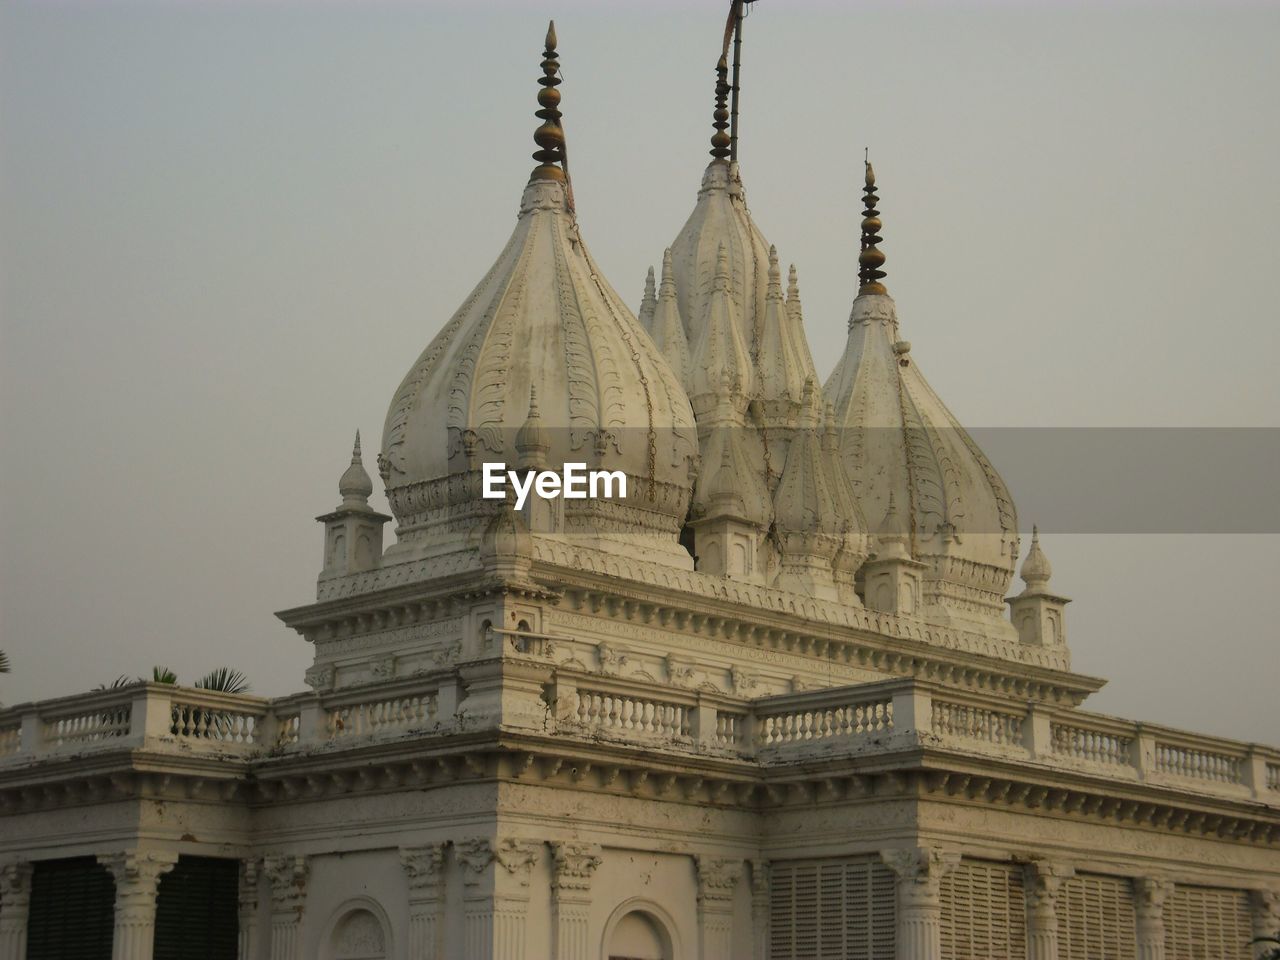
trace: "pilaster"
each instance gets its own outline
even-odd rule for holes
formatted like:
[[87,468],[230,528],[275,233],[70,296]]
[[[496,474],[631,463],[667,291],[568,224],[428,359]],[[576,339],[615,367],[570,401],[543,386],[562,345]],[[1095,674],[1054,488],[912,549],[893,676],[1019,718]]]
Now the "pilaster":
[[494,841],[482,837],[468,839],[457,844],[457,857],[464,870],[464,956],[471,960],[525,960],[525,931],[531,866],[536,862],[541,844],[535,841],[507,838]]
[[714,858],[700,855],[695,857],[697,876],[697,908],[700,950],[698,956],[703,960],[732,960],[733,901],[735,888],[743,873],[743,860]]
[[1058,925],[1057,902],[1062,885],[1074,875],[1074,868],[1064,864],[1045,861],[1034,861],[1026,865],[1024,874],[1026,887],[1028,919],[1028,960],[1058,960]]
[[601,863],[601,847],[597,844],[578,842],[553,842],[551,846],[553,859],[552,898],[553,941],[552,948],[552,960],[587,960],[592,955],[588,925],[591,902],[590,888],[593,875]]
[[931,847],[912,847],[882,851],[881,856],[897,878],[897,905],[896,960],[941,960],[941,910],[940,885],[942,877],[959,863],[961,855]]
[[255,960],[257,953],[257,936],[259,897],[259,881],[263,869],[262,860],[255,858],[241,860],[239,867],[238,894],[238,960]]
[[446,843],[440,842],[417,847],[404,847],[400,849],[400,859],[407,878],[409,891],[409,917],[408,954],[409,960],[438,960],[442,955],[442,917],[444,905],[444,856]]
[[1163,915],[1164,905],[1174,886],[1172,882],[1163,878],[1141,877],[1133,880],[1135,900],[1138,960],[1165,960],[1165,931]]
[[309,875],[309,864],[306,856],[286,855],[275,855],[264,858],[264,871],[270,882],[271,908],[271,960],[301,960],[300,929],[302,916],[305,908],[306,888]]
[[145,851],[130,850],[99,856],[98,861],[109,870],[114,879],[116,888],[112,960],[149,960],[153,958],[157,894],[160,878],[177,864],[178,854],[165,851]]
[[752,926],[753,938],[753,960],[769,960],[770,912],[770,891],[769,862],[762,859],[750,860]]
[[28,861],[14,860],[0,865],[0,960],[26,960],[27,930],[31,889],[32,866]]

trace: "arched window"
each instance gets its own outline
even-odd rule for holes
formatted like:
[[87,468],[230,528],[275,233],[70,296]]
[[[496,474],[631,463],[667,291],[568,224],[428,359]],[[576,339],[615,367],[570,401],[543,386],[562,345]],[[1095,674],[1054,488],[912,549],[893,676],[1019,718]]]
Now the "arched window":
[[670,937],[661,921],[645,910],[632,910],[621,917],[609,932],[605,955],[608,960],[673,960]]
[[330,956],[335,960],[387,960],[387,937],[381,921],[370,910],[356,909],[346,914],[335,926],[330,939]]

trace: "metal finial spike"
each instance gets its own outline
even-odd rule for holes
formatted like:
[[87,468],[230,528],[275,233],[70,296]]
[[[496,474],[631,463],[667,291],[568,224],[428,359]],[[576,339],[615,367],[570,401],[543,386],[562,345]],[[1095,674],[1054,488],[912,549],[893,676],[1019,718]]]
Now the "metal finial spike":
[[729,126],[729,112],[727,101],[731,89],[728,80],[728,69],[727,58],[722,55],[716,66],[717,80],[715,89],[716,95],[716,104],[713,116],[713,126],[716,132],[712,135],[710,155],[717,160],[727,160],[730,154],[731,137],[727,130]]
[[887,289],[880,281],[887,275],[881,268],[885,262],[885,254],[877,248],[883,239],[879,234],[882,227],[877,207],[878,199],[875,188],[875,173],[868,158],[865,162],[865,185],[863,190],[864,214],[861,224],[861,239],[859,260],[859,294],[887,294]]
[[535,132],[534,139],[539,148],[531,156],[540,163],[531,174],[530,180],[555,180],[562,181],[566,179],[563,167],[565,140],[559,107],[561,96],[556,87],[562,82],[558,76],[559,64],[556,51],[557,39],[553,21],[551,21],[547,32],[541,68],[544,75],[536,81],[542,88],[538,94],[539,109],[534,114],[544,122]]

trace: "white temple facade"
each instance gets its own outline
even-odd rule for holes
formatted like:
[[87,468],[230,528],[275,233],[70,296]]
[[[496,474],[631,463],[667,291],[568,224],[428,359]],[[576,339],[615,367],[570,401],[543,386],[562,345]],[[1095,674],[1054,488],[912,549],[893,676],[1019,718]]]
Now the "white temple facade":
[[[1084,705],[1105,681],[1071,671],[1063,598],[1038,535],[1022,563],[1014,500],[997,471],[924,379],[886,288],[875,175],[867,165],[859,292],[851,307],[847,348],[823,386],[806,340],[798,283],[749,214],[741,171],[730,155],[727,66],[720,62],[711,155],[692,212],[651,277],[637,316],[612,289],[587,249],[565,168],[555,30],[543,53],[535,160],[507,246],[393,391],[377,461],[393,517],[375,511],[359,440],[324,528],[316,600],[277,615],[313,649],[304,692],[273,700],[147,682],[0,710],[0,960],[357,960],[1248,960],[1253,936],[1280,931],[1280,750],[1092,713]],[[522,476],[576,462],[626,478],[625,497],[486,499],[483,465],[498,461]]]

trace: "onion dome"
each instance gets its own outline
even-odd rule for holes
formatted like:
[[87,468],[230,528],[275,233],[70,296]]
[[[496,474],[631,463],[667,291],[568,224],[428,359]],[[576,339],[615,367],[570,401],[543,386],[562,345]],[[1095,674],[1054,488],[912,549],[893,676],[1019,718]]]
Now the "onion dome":
[[1038,528],[1033,526],[1032,542],[1028,554],[1021,567],[1020,576],[1026,585],[1027,592],[1043,592],[1047,587],[1052,574],[1051,564],[1041,548],[1038,537]]
[[669,249],[664,252],[661,286],[651,324],[650,331],[653,339],[678,379],[685,383],[690,367],[690,352],[682,319],[679,313],[674,281],[671,270],[671,254]]
[[697,440],[692,411],[683,388],[638,321],[603,276],[580,235],[564,165],[555,28],[548,31],[536,116],[544,121],[535,134],[537,164],[523,192],[514,231],[492,268],[415,362],[393,397],[386,420],[380,461],[401,540],[436,550],[441,537],[458,529],[462,517],[489,512],[480,495],[483,463],[516,461],[516,434],[527,421],[534,392],[542,431],[548,443],[547,469],[559,470],[565,462],[586,462],[591,469],[622,470],[627,476],[627,500],[565,500],[565,530],[602,535],[619,532],[652,534],[688,559],[675,542],[688,508]]
[[366,503],[373,492],[373,483],[362,462],[361,444],[359,431],[357,429],[350,464],[339,480],[339,492],[343,499],[344,504]]
[[[870,516],[884,515],[894,504],[902,513],[908,553],[926,565],[924,598],[936,619],[980,621],[985,629],[1002,620],[1002,598],[1011,578],[1017,549],[1016,511],[1005,484],[983,452],[930,387],[910,353],[910,345],[900,339],[895,306],[882,282],[885,275],[873,169],[867,165],[859,292],[852,306],[846,349],[825,387],[826,397],[834,406],[843,462],[858,490],[864,512]],[[882,533],[877,539],[882,551],[886,542]]]

